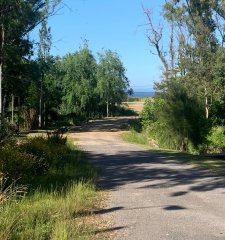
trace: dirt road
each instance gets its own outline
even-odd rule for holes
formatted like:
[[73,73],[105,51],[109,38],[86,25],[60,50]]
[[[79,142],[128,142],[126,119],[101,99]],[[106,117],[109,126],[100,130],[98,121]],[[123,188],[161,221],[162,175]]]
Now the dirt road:
[[119,137],[120,131],[120,125],[128,120],[124,118],[119,119],[109,119],[90,123],[79,132],[73,134],[78,140],[79,145],[89,153],[91,160],[94,164],[102,169],[102,175],[99,182],[100,186],[110,192],[110,198],[107,208],[98,212],[104,219],[112,221],[113,225],[106,230],[110,232],[116,232],[116,239],[126,240],[210,240],[225,239],[225,179],[214,173],[197,169],[189,165],[180,163],[177,159],[179,158],[179,154],[166,154],[158,152],[145,151],[142,147],[123,142]]

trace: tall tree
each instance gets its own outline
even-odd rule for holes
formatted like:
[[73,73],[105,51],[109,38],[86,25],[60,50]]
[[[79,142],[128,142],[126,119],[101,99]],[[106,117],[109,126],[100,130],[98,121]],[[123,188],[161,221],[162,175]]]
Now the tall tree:
[[177,34],[179,37],[179,54],[177,63],[181,76],[184,76],[186,84],[188,84],[190,92],[195,95],[197,94],[204,104],[205,112],[205,117],[209,118],[210,109],[213,103],[215,97],[216,87],[213,75],[213,69],[215,64],[217,53],[223,45],[225,35],[223,30],[225,25],[224,24],[225,17],[224,4],[219,0],[214,1],[186,0],[181,1],[169,0],[164,6],[164,15],[167,20],[174,19],[177,29]]
[[[2,115],[3,110],[8,96],[15,93],[20,93],[23,88],[21,83],[23,78],[23,66],[24,62],[27,62],[27,58],[32,52],[32,43],[29,38],[28,34],[32,30],[44,19],[50,14],[52,14],[56,5],[59,1],[58,0],[49,2],[45,0],[1,0],[0,3],[0,72],[0,115]],[[46,14],[45,7],[51,5],[51,10]]]
[[61,112],[63,114],[73,114],[84,117],[84,118],[89,117],[96,112],[98,101],[95,91],[97,84],[96,76],[97,64],[94,56],[90,50],[89,50],[87,44],[78,51],[73,54],[69,54],[64,57],[61,61],[61,68],[64,73],[63,82],[62,81],[63,87],[64,95],[62,99]]
[[104,104],[106,104],[106,108],[107,118],[109,115],[110,111],[110,107],[112,107],[116,104],[120,104],[126,97],[128,92],[129,87],[129,83],[128,79],[125,74],[126,71],[121,60],[120,59],[117,53],[116,53],[109,50],[102,54],[99,54],[99,62],[97,75],[98,81],[98,92],[100,95],[101,99]]
[[[48,69],[48,63],[50,59],[50,52],[52,41],[51,32],[50,28],[47,28],[47,21],[44,19],[41,24],[41,28],[39,31],[40,42],[39,43],[38,59],[40,68],[40,86],[39,95],[40,93],[39,100],[39,127],[43,127],[45,124],[44,107],[45,109],[44,94],[44,81],[45,73]],[[46,8],[46,12],[48,11]]]

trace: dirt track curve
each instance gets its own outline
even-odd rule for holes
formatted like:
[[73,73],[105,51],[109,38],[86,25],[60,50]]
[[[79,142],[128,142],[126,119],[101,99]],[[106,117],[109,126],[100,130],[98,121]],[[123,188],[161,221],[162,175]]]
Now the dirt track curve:
[[110,192],[110,198],[107,208],[98,212],[104,219],[112,221],[112,225],[107,231],[112,232],[116,232],[115,238],[121,240],[210,240],[225,239],[225,178],[211,172],[198,169],[186,164],[179,163],[176,159],[180,156],[176,154],[166,154],[154,151],[148,151],[137,145],[123,142],[119,137],[120,131],[120,126],[128,120],[125,118],[111,118],[90,123],[74,134],[77,139],[80,146],[89,153],[91,161],[103,171],[99,183],[102,188]]

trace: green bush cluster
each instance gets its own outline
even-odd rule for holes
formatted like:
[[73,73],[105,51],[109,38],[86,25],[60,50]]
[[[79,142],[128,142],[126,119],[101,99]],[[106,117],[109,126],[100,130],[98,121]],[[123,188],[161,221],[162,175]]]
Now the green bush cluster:
[[39,160],[38,157],[28,153],[20,151],[20,150],[17,146],[13,147],[9,145],[6,145],[0,149],[0,171],[2,176],[0,177],[4,178],[8,178],[10,180],[14,179],[17,180],[22,180],[27,182],[33,175],[33,170],[38,163]]
[[215,126],[214,128],[213,126],[210,132],[207,137],[207,150],[210,152],[220,152],[225,150],[225,127],[223,126]]
[[143,110],[140,115],[144,131],[147,132],[148,136],[156,141],[158,146],[162,148],[185,151],[189,151],[193,152],[198,151],[200,144],[201,146],[204,142],[208,131],[206,121],[203,115],[202,110],[199,105],[197,101],[187,95],[184,89],[180,86],[179,82],[175,82],[170,84],[170,92],[162,94],[160,94],[154,98],[150,99],[146,99]]
[[22,183],[30,183],[36,176],[40,176],[46,174],[52,166],[59,165],[60,161],[70,150],[65,144],[55,144],[49,139],[41,137],[35,137],[33,138],[29,138],[19,143],[14,142],[3,144],[5,145],[0,146],[0,173],[3,178],[7,178],[9,182],[16,180]]
[[[140,115],[143,128],[141,132],[144,138],[147,136],[151,139],[154,139],[159,147],[162,148],[185,151],[192,153],[215,152],[221,152],[225,150],[225,126],[214,126],[210,125],[209,121],[207,122],[199,108],[200,107],[181,91],[183,99],[179,100],[167,96],[163,98],[159,96],[156,98],[150,99],[146,99],[143,110]],[[138,134],[140,131],[132,127]]]

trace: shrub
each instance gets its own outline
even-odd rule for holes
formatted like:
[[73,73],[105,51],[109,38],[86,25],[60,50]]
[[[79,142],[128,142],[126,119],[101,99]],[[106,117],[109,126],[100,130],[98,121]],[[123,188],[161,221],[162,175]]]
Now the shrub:
[[36,176],[36,166],[39,165],[39,161],[38,157],[28,153],[19,151],[18,147],[13,147],[8,145],[4,145],[6,146],[0,148],[0,171],[3,177],[8,179],[10,183],[13,179],[17,179],[21,182],[27,182],[31,179],[32,179],[35,174]]
[[208,151],[213,152],[220,152],[225,150],[225,127],[223,126],[215,126],[217,127],[213,127],[207,137],[208,145]]
[[30,154],[38,158],[40,160],[34,165],[35,171],[35,175],[40,175],[48,170],[51,165],[53,162],[55,155],[54,157],[53,151],[47,142],[47,140],[41,137],[34,137],[36,138],[31,138],[26,141],[19,146],[20,151],[25,153]]
[[63,134],[68,131],[68,128],[67,127],[63,127],[53,132],[47,132],[47,135],[48,143],[55,144],[60,144],[65,145],[67,141],[67,137],[63,137]]
[[15,142],[10,141],[1,145],[0,150],[0,173],[4,178],[8,178],[9,183],[13,181],[13,179],[18,180],[18,182],[26,183],[30,183],[36,176],[40,176],[47,173],[51,167],[61,167],[61,161],[65,155],[71,151],[66,144],[54,144],[48,139],[41,137],[34,137],[26,140],[19,144]]
[[8,122],[3,122],[3,126],[1,126],[0,133],[0,143],[6,141],[11,138],[15,135],[18,134],[18,126],[14,124],[6,123]]
[[157,108],[155,99],[151,98],[147,98],[144,103],[144,105],[143,109],[140,114],[141,120],[142,118],[142,123],[144,127],[148,127],[151,123],[156,121],[157,119],[156,114],[157,116]]
[[37,137],[28,139],[25,143],[21,144],[20,150],[21,148],[21,150],[31,154],[38,157],[40,160],[40,165],[36,166],[36,170],[39,175],[47,171],[51,166],[55,165],[59,165],[64,155],[69,153],[71,151],[70,150],[65,143],[66,140],[62,139],[61,140],[56,140],[54,136],[47,139],[46,139],[42,137]]

